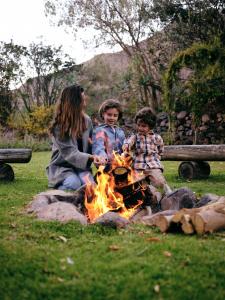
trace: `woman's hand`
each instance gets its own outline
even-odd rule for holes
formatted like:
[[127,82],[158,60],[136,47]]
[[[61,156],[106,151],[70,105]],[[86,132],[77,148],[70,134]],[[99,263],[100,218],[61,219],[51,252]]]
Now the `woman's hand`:
[[106,165],[106,164],[108,160],[104,157],[96,155],[94,155],[94,160],[93,161],[96,166],[105,165]]

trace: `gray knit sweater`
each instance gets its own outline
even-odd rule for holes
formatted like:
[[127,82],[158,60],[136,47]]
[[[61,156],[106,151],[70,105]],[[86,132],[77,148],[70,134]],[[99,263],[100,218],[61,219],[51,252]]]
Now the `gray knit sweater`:
[[79,151],[78,146],[77,140],[70,137],[60,138],[59,133],[59,128],[56,127],[52,136],[52,155],[51,160],[49,165],[46,169],[48,178],[48,183],[49,187],[57,188],[66,178],[76,172],[83,170],[90,170],[89,164],[88,164],[91,152],[91,146],[92,124],[91,120],[86,114],[85,116],[87,127],[86,131],[82,135],[82,140],[83,152]]

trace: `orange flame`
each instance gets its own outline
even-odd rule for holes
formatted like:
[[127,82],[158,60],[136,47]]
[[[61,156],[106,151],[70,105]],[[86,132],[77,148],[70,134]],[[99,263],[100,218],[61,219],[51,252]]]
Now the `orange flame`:
[[[98,170],[97,180],[97,184],[93,185],[92,183],[88,182],[85,194],[85,205],[90,222],[92,222],[97,218],[103,214],[109,211],[115,211],[125,218],[129,218],[134,212],[143,202],[139,199],[137,204],[133,207],[128,209],[125,205],[123,199],[123,195],[115,191],[115,184],[114,177],[109,173],[104,173],[104,166],[100,166]],[[128,178],[128,184],[133,182],[136,178],[135,172],[128,166],[126,161],[123,157],[116,153],[114,153],[114,158],[112,162],[112,166],[113,170],[116,167],[121,166],[129,168],[130,172]]]

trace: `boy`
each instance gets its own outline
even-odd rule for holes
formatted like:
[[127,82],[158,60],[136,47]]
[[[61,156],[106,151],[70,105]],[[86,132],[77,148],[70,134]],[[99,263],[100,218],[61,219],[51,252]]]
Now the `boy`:
[[163,167],[160,161],[164,148],[163,138],[160,135],[153,132],[153,128],[155,127],[156,119],[150,108],[146,107],[137,112],[135,117],[135,121],[137,129],[137,133],[132,135],[124,141],[123,150],[125,155],[131,152],[133,155],[133,165],[134,169],[138,172],[143,172],[150,181],[152,185],[158,188],[162,188],[166,194],[172,191],[167,184],[165,179],[162,173],[163,171]]
[[114,99],[108,99],[103,102],[99,109],[99,114],[103,122],[102,124],[97,126],[94,130],[92,140],[93,138],[92,152],[94,155],[98,155],[106,159],[105,160],[107,169],[110,169],[110,164],[113,158],[113,152],[122,153],[122,146],[125,139],[125,135],[123,130],[117,125],[118,121],[122,118],[122,109],[121,105],[118,100]]

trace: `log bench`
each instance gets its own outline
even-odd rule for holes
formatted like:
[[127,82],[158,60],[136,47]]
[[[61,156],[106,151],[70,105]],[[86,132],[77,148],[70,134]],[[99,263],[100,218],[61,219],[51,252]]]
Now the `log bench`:
[[0,149],[0,181],[13,181],[15,176],[14,177],[14,173],[13,168],[7,163],[28,163],[30,160],[32,155],[32,151],[33,150],[29,149],[17,148],[19,149]]
[[188,180],[197,179],[206,179],[210,174],[210,166],[208,161],[225,161],[225,144],[218,145],[175,145],[165,146],[165,150],[161,160],[174,161],[184,161],[179,165],[178,172],[179,176],[184,179]]

